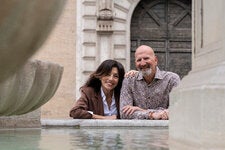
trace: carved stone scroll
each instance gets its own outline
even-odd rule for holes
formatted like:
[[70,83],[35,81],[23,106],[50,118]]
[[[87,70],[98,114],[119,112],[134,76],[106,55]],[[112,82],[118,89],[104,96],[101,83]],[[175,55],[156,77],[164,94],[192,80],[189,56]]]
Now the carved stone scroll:
[[112,33],[113,29],[113,0],[98,0],[98,1],[97,5],[98,4],[97,21],[97,29],[95,29],[99,32],[106,33]]

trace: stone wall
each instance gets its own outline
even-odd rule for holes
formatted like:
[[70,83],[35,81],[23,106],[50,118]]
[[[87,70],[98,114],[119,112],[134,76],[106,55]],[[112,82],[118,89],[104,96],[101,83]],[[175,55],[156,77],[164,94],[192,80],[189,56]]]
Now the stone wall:
[[76,55],[76,25],[76,0],[68,0],[64,7],[64,9],[56,25],[53,30],[44,44],[38,51],[33,58],[41,60],[49,61],[57,63],[64,67],[64,70],[61,82],[55,94],[52,99],[41,108],[41,118],[69,118],[69,111],[72,106],[75,99],[75,88],[76,84],[75,77],[75,69],[76,63],[75,59]]
[[40,109],[38,109],[34,111],[23,115],[6,116],[0,117],[0,128],[40,128],[41,126],[40,116],[41,112]]

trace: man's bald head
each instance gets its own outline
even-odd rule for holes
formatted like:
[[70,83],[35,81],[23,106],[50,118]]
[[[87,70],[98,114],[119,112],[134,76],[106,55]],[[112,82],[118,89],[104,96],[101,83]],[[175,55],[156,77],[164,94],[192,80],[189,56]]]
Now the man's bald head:
[[135,57],[136,59],[136,55],[140,53],[146,52],[151,55],[154,56],[155,56],[154,50],[150,47],[146,45],[142,45],[138,47],[135,52]]

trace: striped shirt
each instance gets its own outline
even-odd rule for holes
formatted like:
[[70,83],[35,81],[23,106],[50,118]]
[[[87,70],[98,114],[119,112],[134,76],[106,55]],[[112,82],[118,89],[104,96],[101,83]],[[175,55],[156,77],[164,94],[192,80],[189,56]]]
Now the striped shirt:
[[104,114],[104,116],[108,116],[117,115],[117,109],[115,101],[114,93],[113,92],[112,102],[110,108],[108,106],[106,99],[106,97],[103,91],[102,87],[101,86],[101,94],[103,102]]

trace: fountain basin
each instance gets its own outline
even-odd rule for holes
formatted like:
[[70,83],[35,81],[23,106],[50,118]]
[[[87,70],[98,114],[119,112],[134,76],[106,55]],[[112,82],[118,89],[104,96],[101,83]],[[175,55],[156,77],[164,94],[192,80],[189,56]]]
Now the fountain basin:
[[0,116],[6,116],[26,114],[27,113],[35,110],[47,102],[53,96],[57,89],[59,85],[62,75],[63,71],[63,67],[59,65],[54,63],[37,60],[30,60],[19,70],[15,74],[11,76],[6,80],[0,83]]

